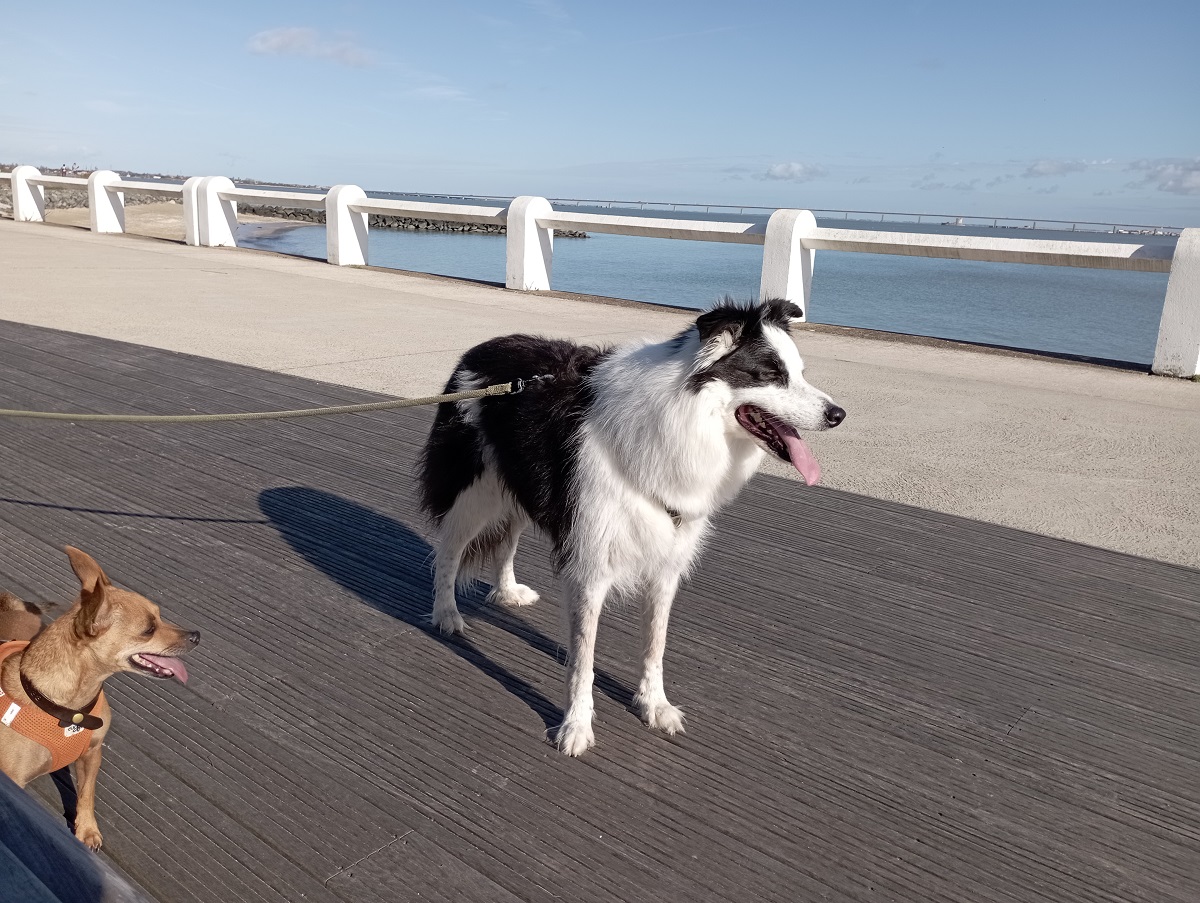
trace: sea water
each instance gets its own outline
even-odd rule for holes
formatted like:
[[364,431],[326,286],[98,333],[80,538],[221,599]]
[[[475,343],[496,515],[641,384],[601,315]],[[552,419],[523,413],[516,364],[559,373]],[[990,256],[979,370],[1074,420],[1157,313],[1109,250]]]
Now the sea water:
[[[1167,274],[824,251],[816,253],[812,296],[807,315],[812,322],[865,328],[1148,365],[1152,359],[1167,282]],[[762,260],[761,246],[595,234],[585,239],[555,239],[552,284],[558,290],[701,309],[726,296],[747,300],[757,294]],[[370,230],[369,264],[490,282],[503,282],[505,267],[504,235]],[[325,228],[319,224],[275,231],[247,224],[239,227],[239,245],[325,259]],[[1174,243],[1171,237],[1092,234],[923,225],[923,232],[1100,241]],[[913,224],[854,223],[835,220],[820,225],[915,231]]]

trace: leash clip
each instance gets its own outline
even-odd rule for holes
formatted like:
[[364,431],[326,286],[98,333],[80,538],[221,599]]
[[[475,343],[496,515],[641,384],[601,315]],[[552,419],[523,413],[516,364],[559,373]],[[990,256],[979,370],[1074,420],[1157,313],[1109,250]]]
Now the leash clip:
[[555,379],[553,374],[543,374],[525,379],[518,378],[512,381],[512,388],[509,394],[518,394],[525,390],[531,384]]

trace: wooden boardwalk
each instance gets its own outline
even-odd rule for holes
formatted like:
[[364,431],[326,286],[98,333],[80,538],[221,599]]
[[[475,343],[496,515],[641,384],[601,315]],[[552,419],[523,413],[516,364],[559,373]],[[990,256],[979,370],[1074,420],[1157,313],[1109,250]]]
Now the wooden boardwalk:
[[[562,681],[554,587],[543,542],[530,541],[517,561],[519,577],[544,592],[544,602],[515,614],[483,607],[481,591],[465,600],[469,640],[444,641],[424,627],[431,594],[429,534],[414,506],[413,459],[433,412],[420,410],[315,420],[212,426],[104,426],[5,420],[0,492],[0,586],[35,600],[68,600],[77,587],[59,547],[74,543],[95,555],[117,581],[159,600],[168,616],[203,633],[187,688],[120,675],[109,683],[116,719],[100,782],[98,816],[112,862],[159,901],[555,900],[1180,901],[1200,900],[1200,572],[875,500],[760,476],[720,519],[714,539],[676,606],[666,660],[669,696],[689,713],[688,734],[669,740],[644,728],[629,708],[639,660],[635,611],[606,612],[599,645],[597,749],[578,761],[559,756],[542,738],[559,716]],[[287,408],[370,399],[367,393],[150,349],[0,322],[0,407],[154,413]],[[33,789],[49,801],[55,792],[46,778]]]

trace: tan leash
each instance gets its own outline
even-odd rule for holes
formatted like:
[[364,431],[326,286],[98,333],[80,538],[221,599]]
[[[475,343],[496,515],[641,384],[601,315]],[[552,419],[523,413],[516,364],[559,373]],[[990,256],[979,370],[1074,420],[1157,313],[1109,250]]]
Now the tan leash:
[[518,394],[531,384],[554,378],[550,374],[520,380],[492,385],[481,389],[416,398],[357,404],[281,411],[215,414],[165,415],[130,415],[52,412],[0,409],[0,417],[16,417],[55,420],[124,423],[204,423],[284,419],[317,416],[324,416],[403,408],[474,399],[489,396]]

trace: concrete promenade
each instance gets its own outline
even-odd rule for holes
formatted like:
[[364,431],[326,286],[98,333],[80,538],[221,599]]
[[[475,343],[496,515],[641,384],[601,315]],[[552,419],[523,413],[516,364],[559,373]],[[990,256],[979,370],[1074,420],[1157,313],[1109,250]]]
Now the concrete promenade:
[[[1200,478],[1200,384],[1068,362],[813,327],[796,333],[811,381],[830,392],[850,413],[844,426],[810,441],[824,468],[825,486],[1193,567],[1200,567]],[[693,318],[695,313],[556,293],[527,294],[461,281],[366,269],[351,269],[254,251],[198,248],[133,236],[97,236],[78,228],[0,222],[0,319],[152,346],[388,394],[419,395],[439,390],[458,355],[470,345],[497,334],[526,331],[596,343],[673,334]]]

